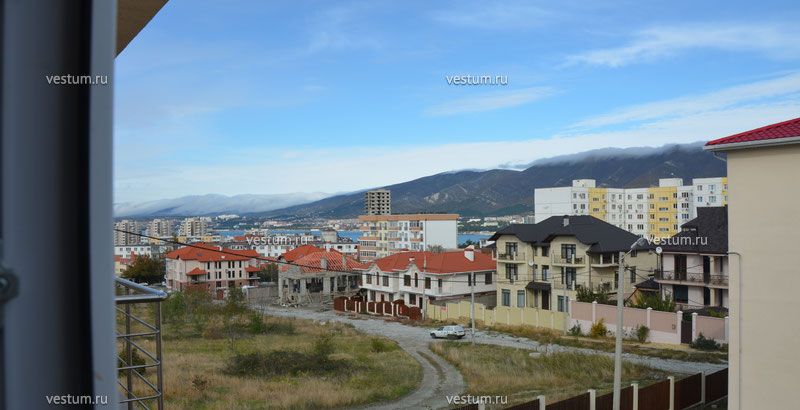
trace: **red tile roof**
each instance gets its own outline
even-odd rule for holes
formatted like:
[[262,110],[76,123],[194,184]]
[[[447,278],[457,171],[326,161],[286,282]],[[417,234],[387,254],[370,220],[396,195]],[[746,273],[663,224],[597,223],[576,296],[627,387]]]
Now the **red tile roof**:
[[728,144],[740,143],[771,140],[795,137],[800,137],[800,118],[796,118],[790,120],[765,126],[752,130],[740,133],[726,137],[713,140],[705,144],[707,146],[716,146]]
[[490,254],[474,251],[474,260],[470,261],[465,255],[465,251],[452,251],[439,253],[429,252],[402,252],[378,259],[375,262],[380,270],[385,272],[394,271],[405,271],[408,267],[410,263],[414,263],[419,269],[431,273],[437,273],[441,274],[463,272],[472,272],[492,270],[496,270],[496,264]]
[[[328,251],[317,249],[317,251],[308,254],[292,261],[292,264],[299,265],[302,272],[307,273],[321,272],[324,258],[328,270],[338,271],[355,270],[362,270],[369,267],[367,263],[362,263],[351,257],[345,255],[335,250]],[[281,270],[285,271],[291,268],[291,265],[282,265]]]
[[201,262],[224,261],[244,261],[259,257],[259,254],[254,250],[234,250],[217,246],[214,246],[202,243],[198,243],[191,246],[186,246],[170,252],[165,257],[169,259],[196,260]]
[[186,273],[187,276],[191,276],[206,275],[208,272],[199,268],[194,268],[194,269]]
[[309,254],[322,251],[322,249],[312,245],[304,245],[286,252],[281,256],[285,261],[292,262]]

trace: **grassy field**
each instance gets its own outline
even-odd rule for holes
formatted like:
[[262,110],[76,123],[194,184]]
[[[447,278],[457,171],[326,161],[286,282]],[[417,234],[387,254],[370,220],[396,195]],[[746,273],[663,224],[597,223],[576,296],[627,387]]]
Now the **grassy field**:
[[[485,331],[493,331],[530,339],[545,344],[555,344],[573,347],[590,349],[607,352],[614,352],[614,339],[609,337],[595,339],[585,336],[571,336],[550,329],[530,326],[513,326],[498,324],[487,326],[476,320],[476,328]],[[716,351],[703,351],[692,349],[684,345],[668,345],[636,342],[631,340],[624,340],[623,345],[623,352],[645,356],[694,362],[701,362],[718,364],[727,363],[728,356],[727,352]],[[428,320],[424,323],[420,322],[422,326],[435,327],[449,323]],[[467,321],[463,320],[460,324],[468,325]]]
[[[420,365],[391,340],[361,334],[351,326],[338,323],[322,323],[298,319],[265,317],[242,310],[231,316],[224,306],[216,307],[205,306],[203,313],[179,315],[166,311],[163,337],[165,408],[186,409],[336,408],[396,399],[414,390],[421,379],[422,373]],[[153,348],[152,342],[144,342],[143,347]],[[137,391],[145,387],[139,382]]]
[[[508,395],[508,405],[534,400],[538,395],[545,395],[549,403],[583,393],[592,388],[597,389],[599,394],[604,394],[613,388],[613,360],[607,356],[589,355],[574,353],[554,353],[533,357],[530,350],[485,345],[454,342],[431,343],[431,349],[453,364],[460,370],[468,384],[468,394],[479,396],[486,395]],[[649,367],[623,362],[623,386],[635,381],[643,385],[666,378],[668,374]]]

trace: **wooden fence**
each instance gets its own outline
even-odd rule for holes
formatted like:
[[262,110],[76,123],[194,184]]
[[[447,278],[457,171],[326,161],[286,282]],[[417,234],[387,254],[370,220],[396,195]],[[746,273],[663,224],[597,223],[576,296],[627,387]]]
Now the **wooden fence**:
[[[678,410],[693,408],[701,404],[715,402],[727,396],[727,388],[728,368],[707,375],[700,373],[675,381],[673,377],[651,384],[640,389],[636,384],[621,389],[620,404],[621,410],[667,410],[671,408]],[[547,404],[545,398],[541,396],[535,400],[512,406],[505,409],[524,410],[611,410],[613,406],[613,392],[598,397],[593,389],[585,393],[553,403]],[[466,410],[479,409],[476,404],[460,408]]]
[[357,295],[352,297],[338,297],[334,298],[334,310],[342,312],[348,312],[363,313],[382,316],[388,316],[408,318],[414,320],[418,320],[422,317],[420,308],[415,306],[406,306],[402,300],[398,300],[393,302],[385,301],[366,301]]

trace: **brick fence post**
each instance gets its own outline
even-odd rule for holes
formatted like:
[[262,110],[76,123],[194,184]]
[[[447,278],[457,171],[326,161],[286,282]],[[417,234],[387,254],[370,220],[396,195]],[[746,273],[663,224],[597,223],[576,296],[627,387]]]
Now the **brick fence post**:
[[539,405],[539,410],[546,410],[546,403],[545,396],[543,395],[538,395],[537,398]]
[[638,383],[633,383],[631,384],[632,388],[632,409],[634,410],[638,410],[638,396],[639,388]]
[[589,410],[596,410],[596,390],[592,389],[588,389],[589,397]]
[[677,343],[680,344],[682,339],[681,337],[682,329],[681,323],[682,325],[682,320],[683,312],[679,310],[679,311],[676,312],[676,331],[678,339]]
[[698,314],[695,312],[693,313],[692,314],[692,335],[691,333],[692,339],[690,340],[694,341],[696,339],[697,335],[696,325],[697,319]]
[[729,334],[730,325],[730,321],[729,316],[725,316],[724,321],[724,331],[725,343],[730,343]]
[[593,301],[592,304],[592,319],[591,319],[593,324],[596,323],[596,311],[597,301]]
[[651,328],[651,316],[652,308],[650,307],[649,306],[646,310],[646,326],[649,328],[647,329]]

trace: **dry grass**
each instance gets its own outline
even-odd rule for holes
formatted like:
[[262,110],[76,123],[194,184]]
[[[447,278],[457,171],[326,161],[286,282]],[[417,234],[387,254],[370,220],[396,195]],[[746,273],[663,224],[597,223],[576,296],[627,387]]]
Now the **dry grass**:
[[[431,343],[431,349],[459,368],[467,382],[469,395],[507,395],[509,404],[519,403],[531,400],[540,395],[545,395],[549,403],[585,392],[588,389],[594,388],[603,393],[609,391],[613,385],[613,361],[610,357],[575,353],[554,353],[533,357],[530,350],[485,345],[453,342]],[[625,362],[623,366],[623,383],[637,382],[644,384],[665,378],[668,374],[648,367]]]
[[[597,350],[607,352],[614,352],[614,340],[610,338],[599,338],[595,339],[583,336],[565,336],[563,332],[545,328],[531,326],[495,324],[487,327],[482,321],[476,321],[476,328],[485,331],[493,331],[530,339],[545,344],[556,344],[564,346]],[[671,345],[647,343],[641,343],[625,339],[623,343],[623,352],[644,356],[693,362],[701,362],[718,364],[727,362],[729,355],[725,352],[710,352],[691,349],[684,345]],[[427,320],[420,323],[421,326],[434,327],[454,323],[468,326],[468,318],[444,323],[433,320]]]
[[[416,388],[421,379],[422,371],[418,363],[389,339],[380,339],[357,332],[352,326],[336,323],[323,324],[307,320],[266,317],[267,333],[258,335],[239,334],[233,341],[225,331],[209,330],[221,326],[217,317],[209,320],[203,329],[195,329],[191,324],[180,326],[180,332],[173,324],[166,324],[164,330],[164,376],[165,404],[167,408],[188,409],[335,408],[360,405],[399,398]],[[334,349],[330,357],[338,363],[347,363],[346,370],[320,375],[306,374],[276,377],[237,377],[223,372],[234,353],[285,351],[311,352],[315,339],[324,335],[330,335]],[[151,340],[142,344],[150,350],[154,347]],[[144,384],[136,383],[137,390],[143,392]],[[222,337],[207,338],[210,332]]]

